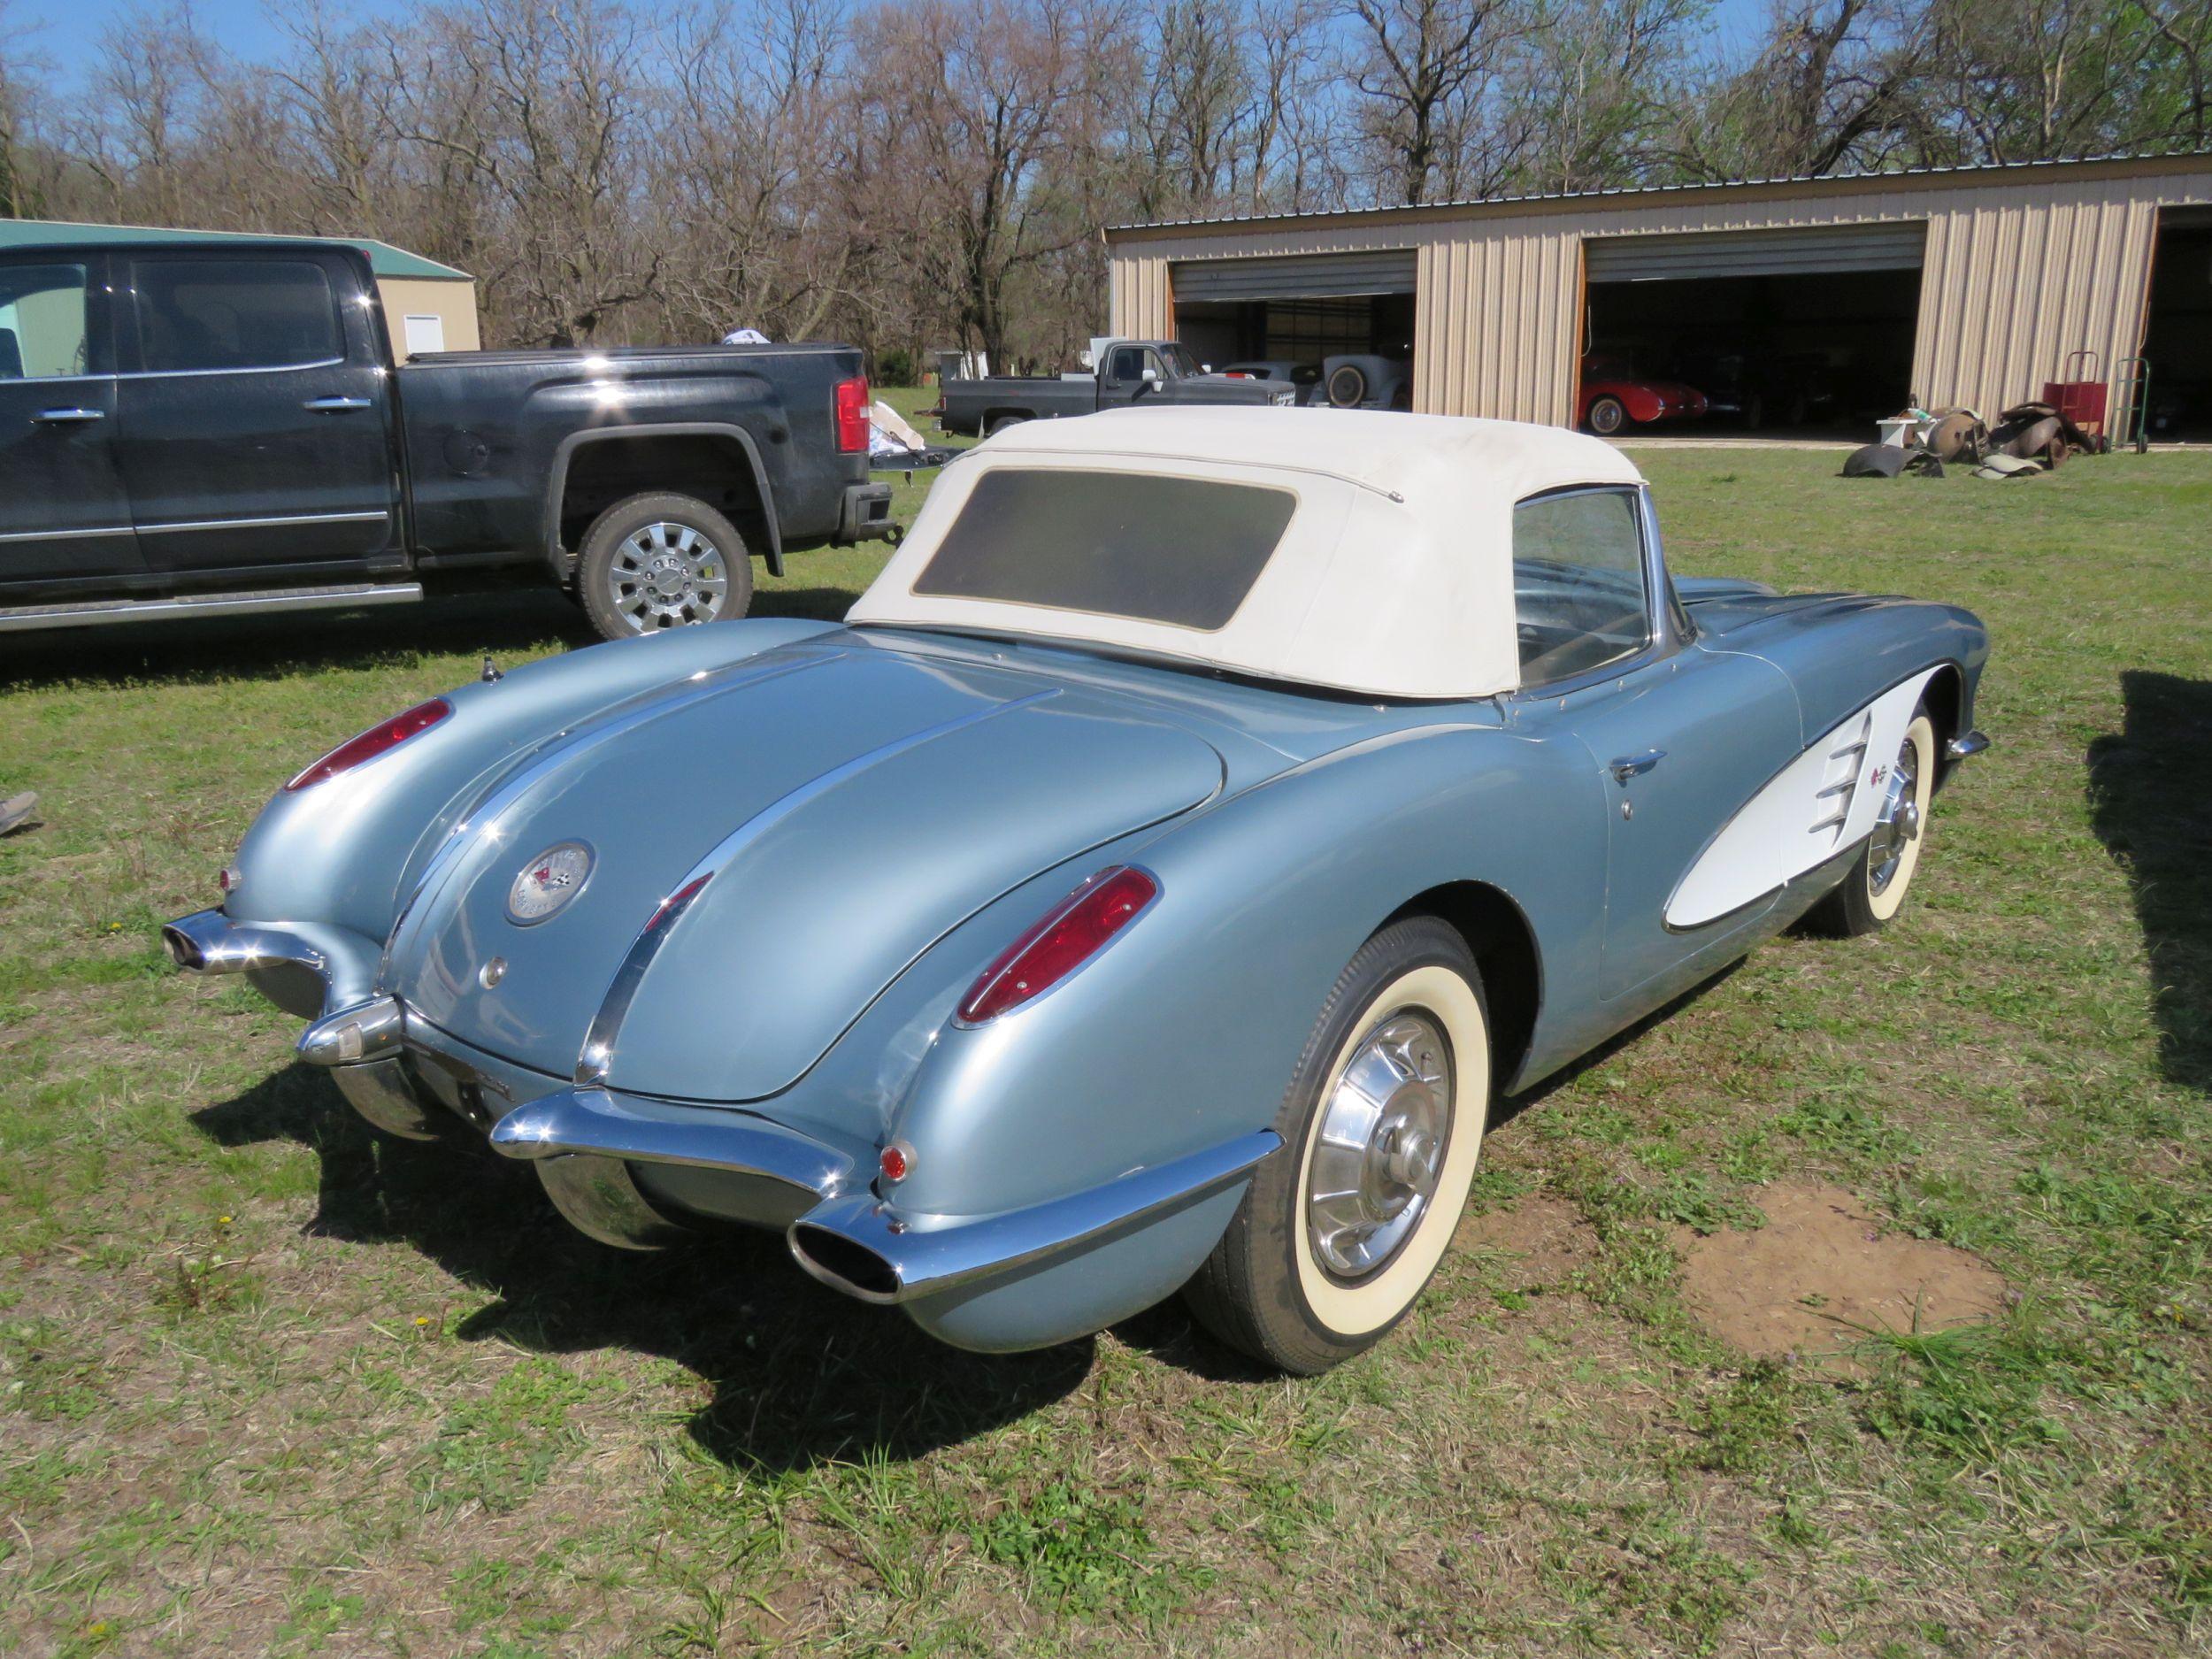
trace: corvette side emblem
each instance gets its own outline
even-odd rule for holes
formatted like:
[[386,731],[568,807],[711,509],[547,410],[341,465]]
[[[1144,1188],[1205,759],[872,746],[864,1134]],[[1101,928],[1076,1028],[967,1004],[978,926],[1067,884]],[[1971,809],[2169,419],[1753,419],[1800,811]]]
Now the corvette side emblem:
[[558,843],[529,860],[513,879],[505,905],[509,920],[519,926],[533,926],[549,919],[574,900],[587,884],[595,862],[593,850],[586,842],[573,841]]

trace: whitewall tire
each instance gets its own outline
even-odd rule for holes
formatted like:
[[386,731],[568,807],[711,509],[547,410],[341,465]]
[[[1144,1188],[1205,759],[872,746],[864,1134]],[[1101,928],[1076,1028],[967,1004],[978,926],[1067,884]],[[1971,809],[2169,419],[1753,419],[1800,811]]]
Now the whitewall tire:
[[1257,1171],[1227,1233],[1185,1294],[1200,1319],[1225,1341],[1271,1366],[1304,1375],[1322,1371],[1374,1344],[1406,1315],[1437,1269],[1463,1210],[1485,1129],[1493,1079],[1486,1011],[1478,968],[1457,931],[1436,918],[1412,917],[1386,926],[1369,940],[1343,972],[1321,1010],[1274,1124],[1284,1147]]
[[1901,909],[1924,849],[1939,750],[1934,725],[1924,708],[1916,710],[1882,785],[1883,797],[1873,831],[1838,887],[1808,913],[1807,921],[1816,931],[1847,938],[1873,932],[1889,922]]

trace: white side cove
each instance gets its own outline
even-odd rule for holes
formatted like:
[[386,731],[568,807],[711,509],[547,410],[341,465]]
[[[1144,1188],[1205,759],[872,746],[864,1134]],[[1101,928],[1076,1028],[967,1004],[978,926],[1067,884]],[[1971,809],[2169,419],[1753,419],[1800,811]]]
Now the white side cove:
[[1886,783],[1923,690],[1936,671],[1932,670],[1894,687],[1813,743],[1741,809],[1697,861],[1667,904],[1664,919],[1671,926],[1688,929],[1715,920],[1766,896],[1868,834],[1873,827]]

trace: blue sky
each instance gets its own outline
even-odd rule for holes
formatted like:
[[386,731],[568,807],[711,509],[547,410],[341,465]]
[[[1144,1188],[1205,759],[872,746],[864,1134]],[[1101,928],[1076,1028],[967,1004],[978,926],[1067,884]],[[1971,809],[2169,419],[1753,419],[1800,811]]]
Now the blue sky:
[[[129,0],[0,0],[12,35],[31,25],[31,48],[73,80],[72,43],[89,40],[104,24],[129,12]],[[246,58],[265,56],[276,49],[283,37],[271,19],[265,0],[196,0],[191,8],[204,31],[232,52]],[[1729,44],[1738,43],[1757,30],[1766,15],[1769,0],[1717,0],[1715,24]],[[337,16],[370,16],[404,9],[400,0],[333,0],[329,10]],[[1,50],[18,50],[20,42],[10,41]]]

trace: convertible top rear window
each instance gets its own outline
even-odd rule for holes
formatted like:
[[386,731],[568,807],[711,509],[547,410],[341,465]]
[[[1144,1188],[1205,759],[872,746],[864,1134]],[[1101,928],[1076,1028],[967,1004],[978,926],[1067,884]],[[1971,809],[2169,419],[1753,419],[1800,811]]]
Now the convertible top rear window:
[[1217,630],[1229,621],[1271,556],[1296,509],[1296,495],[1285,489],[1142,473],[1010,467],[990,469],[978,481],[911,589],[918,595],[1017,603],[1144,620],[1204,631]]

